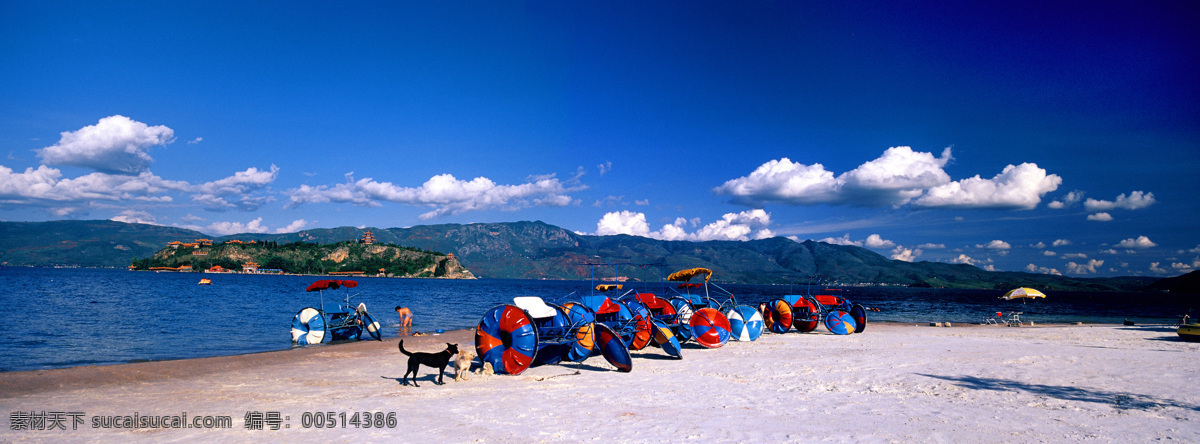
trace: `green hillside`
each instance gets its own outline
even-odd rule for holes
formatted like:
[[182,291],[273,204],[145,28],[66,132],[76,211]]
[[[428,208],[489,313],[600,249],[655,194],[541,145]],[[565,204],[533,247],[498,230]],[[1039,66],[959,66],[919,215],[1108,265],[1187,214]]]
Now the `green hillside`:
[[216,269],[241,271],[246,264],[253,264],[262,269],[292,274],[319,274],[360,272],[365,274],[404,277],[472,278],[471,273],[462,267],[453,256],[415,248],[386,244],[369,244],[347,241],[324,244],[301,242],[282,244],[273,241],[245,243],[234,241],[199,244],[176,245],[162,249],[149,258],[132,260],[132,267],[138,270],[185,267],[193,271]]

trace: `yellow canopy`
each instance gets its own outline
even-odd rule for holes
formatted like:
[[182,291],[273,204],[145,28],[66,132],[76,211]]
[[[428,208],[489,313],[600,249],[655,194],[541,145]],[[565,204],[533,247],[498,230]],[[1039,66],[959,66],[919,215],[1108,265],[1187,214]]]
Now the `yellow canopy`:
[[600,284],[595,287],[596,291],[606,292],[615,289],[622,289],[622,285],[616,284]]
[[1022,298],[1046,298],[1045,294],[1035,289],[1026,287],[1021,287],[1008,291],[1005,295],[1000,298],[1008,300]]
[[712,270],[705,268],[692,268],[678,271],[669,275],[667,279],[670,281],[686,282],[695,277],[702,274],[705,275],[704,279],[706,284],[711,276]]

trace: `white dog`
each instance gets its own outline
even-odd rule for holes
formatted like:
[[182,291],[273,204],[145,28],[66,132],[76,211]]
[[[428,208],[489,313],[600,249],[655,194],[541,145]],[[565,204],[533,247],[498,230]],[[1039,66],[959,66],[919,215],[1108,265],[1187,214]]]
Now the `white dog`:
[[469,371],[475,356],[475,354],[469,350],[463,350],[455,357],[455,381],[464,381],[468,378],[466,376]]

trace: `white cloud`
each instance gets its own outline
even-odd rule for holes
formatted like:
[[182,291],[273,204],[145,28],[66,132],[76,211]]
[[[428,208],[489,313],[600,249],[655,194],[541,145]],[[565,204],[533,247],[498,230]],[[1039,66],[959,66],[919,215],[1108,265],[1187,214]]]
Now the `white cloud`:
[[975,247],[977,248],[995,250],[1006,250],[1011,249],[1011,245],[1007,242],[1000,240],[993,240],[986,244],[977,244]]
[[1133,191],[1128,196],[1121,194],[1113,201],[1098,200],[1089,198],[1084,202],[1084,206],[1087,211],[1106,211],[1121,208],[1119,209],[1135,210],[1148,207],[1156,202],[1152,193],[1145,193],[1141,191]]
[[1160,267],[1160,262],[1152,262],[1149,267],[1150,271],[1157,274],[1166,274],[1170,272],[1168,270]]
[[688,233],[685,228],[689,223],[696,224],[683,218],[678,218],[671,224],[664,225],[660,230],[651,232],[644,214],[639,212],[623,211],[606,213],[597,224],[597,235],[607,235],[624,234],[647,237],[663,240],[689,240],[694,241],[727,240],[741,241],[773,237],[774,233],[767,227],[771,222],[769,214],[762,210],[756,209],[737,213],[727,213],[721,219],[704,226],[692,233]]
[[1170,265],[1174,269],[1183,272],[1189,272],[1200,268],[1200,257],[1195,257],[1191,263],[1181,262],[1174,262]]
[[826,171],[822,164],[805,165],[791,162],[787,157],[777,160],[772,160],[758,167],[748,176],[730,180],[714,190],[718,193],[733,196],[733,202],[751,206],[761,207],[764,202],[773,201],[796,205],[833,204],[841,203],[841,197],[838,193],[839,186],[832,172]]
[[1101,212],[1089,215],[1085,218],[1090,221],[1099,221],[1104,222],[1111,221],[1114,219],[1109,213],[1105,212]]
[[1066,266],[1066,270],[1068,274],[1079,275],[1096,273],[1096,268],[1103,265],[1104,261],[1093,259],[1084,264],[1080,264],[1073,262],[1068,262]]
[[916,248],[923,249],[944,249],[946,248],[945,244],[924,243],[926,244],[917,245],[919,246]]
[[1043,242],[1038,242],[1029,246],[1032,248],[1038,249],[1042,249],[1046,248],[1046,244]]
[[978,261],[964,254],[960,254],[959,256],[950,260],[950,263],[956,264],[960,264],[977,265]]
[[203,139],[202,137],[198,137],[191,141],[186,142],[190,145],[192,145],[199,144]]
[[952,159],[950,148],[946,148],[940,158],[931,153],[917,152],[902,146],[887,149],[881,156],[837,177],[818,163],[810,165],[793,163],[788,157],[770,161],[758,167],[747,176],[730,180],[714,190],[718,193],[733,196],[732,202],[758,207],[767,202],[777,202],[794,205],[809,205],[822,204],[839,205],[846,204],[872,206],[885,205],[903,205],[926,189],[949,182],[951,177],[942,169]]
[[118,215],[110,218],[110,220],[127,223],[158,224],[154,216],[147,212],[138,210],[125,210]]
[[240,222],[217,222],[209,225],[205,231],[211,233],[221,235],[226,235],[246,233],[266,233],[271,230],[262,224],[262,217],[253,220],[248,223],[244,224]]
[[1045,267],[1038,266],[1031,263],[1026,266],[1026,270],[1032,273],[1036,273],[1052,275],[1061,276],[1062,274],[1057,269]]
[[1116,247],[1131,249],[1145,249],[1158,246],[1146,236],[1138,236],[1140,237],[1126,239],[1116,244]]
[[648,199],[643,199],[641,200],[636,200],[635,199],[634,204],[638,206],[646,206],[650,205],[650,203]]
[[1073,243],[1069,240],[1065,239],[1058,239],[1054,241],[1053,240],[1052,246],[1055,247],[1067,246],[1072,244]]
[[847,232],[843,237],[839,238],[828,237],[817,241],[820,242],[836,245],[855,246],[862,247],[864,242],[860,241],[854,241],[849,238],[849,234]]
[[298,219],[286,226],[275,230],[277,234],[298,232],[306,227],[309,223],[304,219]]
[[612,161],[607,161],[597,165],[600,177],[604,175],[612,169]]
[[893,241],[884,239],[878,234],[871,234],[865,239],[857,241],[851,240],[848,233],[839,238],[828,237],[817,241],[836,245],[840,245],[864,247],[879,249],[887,249],[895,247],[897,244]]
[[380,201],[432,207],[432,211],[420,215],[420,219],[424,220],[448,214],[460,214],[465,212],[490,209],[513,210],[534,206],[565,206],[574,202],[567,193],[587,188],[583,186],[568,188],[552,175],[530,178],[530,182],[514,185],[500,185],[484,177],[478,177],[470,181],[460,180],[449,174],[434,176],[417,188],[403,187],[387,182],[378,182],[370,178],[355,181],[352,173],[347,173],[347,183],[330,186],[304,186],[286,191],[289,196],[288,208],[310,203],[340,202],[363,206],[381,206]]
[[876,248],[881,249],[896,247],[896,243],[890,240],[883,239],[880,235],[876,234],[871,234],[864,242],[865,245],[870,248]]
[[1081,253],[1067,253],[1069,254],[1064,254],[1062,255],[1062,259],[1086,259],[1089,257],[1085,254]]
[[1188,250],[1186,250],[1186,252],[1191,253],[1200,254],[1200,245],[1199,243],[1196,247]]
[[165,126],[150,126],[119,115],[101,118],[96,125],[87,126],[76,131],[62,132],[60,141],[55,145],[38,150],[38,155],[46,165],[76,166],[113,174],[135,174],[145,171],[153,160],[148,152],[151,147],[171,143],[174,137],[173,130]]
[[1072,207],[1080,201],[1084,194],[1082,191],[1075,190],[1068,193],[1059,200],[1051,201],[1047,206],[1052,209],[1060,209]]
[[917,256],[918,257],[922,255],[923,251],[919,248],[915,249],[904,248],[903,246],[896,246],[891,255],[890,258],[894,260],[898,260],[908,262],[913,262]]
[[614,212],[606,213],[597,224],[597,229],[596,234],[601,236],[622,234],[647,237],[650,231],[644,214],[630,211]]
[[1053,257],[1058,255],[1055,251],[1049,250],[1047,250],[1042,253],[1044,256]]
[[1062,181],[1061,177],[1052,174],[1032,163],[1024,163],[1016,166],[1010,165],[992,179],[984,179],[978,176],[953,182],[929,189],[920,197],[913,201],[913,206],[937,208],[1035,209],[1044,194],[1056,190]]

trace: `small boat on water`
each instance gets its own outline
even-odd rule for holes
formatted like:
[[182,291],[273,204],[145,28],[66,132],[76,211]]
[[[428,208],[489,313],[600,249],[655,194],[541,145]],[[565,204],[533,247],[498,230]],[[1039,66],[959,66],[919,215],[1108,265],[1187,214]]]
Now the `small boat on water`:
[[204,278],[199,281],[198,285],[211,285],[212,283],[210,279]]
[[1200,323],[1193,323],[1179,326],[1177,330],[1177,333],[1182,340],[1192,342],[1200,342]]

